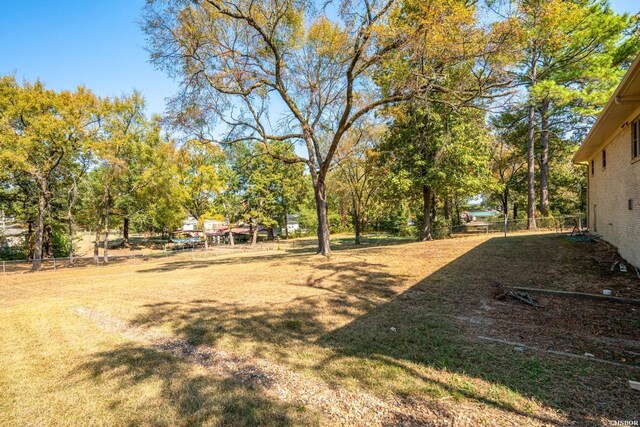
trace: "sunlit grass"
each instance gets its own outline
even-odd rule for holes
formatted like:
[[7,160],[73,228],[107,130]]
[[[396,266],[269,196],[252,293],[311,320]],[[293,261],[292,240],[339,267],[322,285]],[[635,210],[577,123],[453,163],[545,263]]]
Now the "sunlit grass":
[[598,413],[592,387],[620,380],[621,370],[553,358],[540,354],[523,354],[477,341],[453,318],[472,308],[479,295],[490,294],[491,279],[504,273],[495,262],[504,251],[506,263],[515,263],[520,255],[527,262],[538,244],[555,244],[555,236],[517,237],[512,243],[521,253],[508,248],[509,241],[490,241],[484,236],[455,240],[336,250],[330,260],[298,250],[192,259],[174,259],[5,277],[0,285],[0,423],[4,425],[191,425],[195,424],[274,425],[325,423],[318,410],[268,398],[258,389],[247,388],[195,365],[100,328],[74,313],[74,307],[89,307],[143,328],[153,328],[192,343],[280,363],[297,372],[325,381],[329,386],[364,391],[383,398],[425,402],[435,418],[450,419],[465,413],[462,425],[539,424],[628,416],[633,404],[624,404],[624,396],[614,398]]

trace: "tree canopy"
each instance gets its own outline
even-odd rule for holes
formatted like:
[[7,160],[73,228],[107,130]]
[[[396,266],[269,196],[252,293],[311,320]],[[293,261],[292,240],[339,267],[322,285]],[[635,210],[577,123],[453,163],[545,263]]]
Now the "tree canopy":
[[[430,240],[459,225],[472,200],[517,219],[526,215],[530,229],[536,227],[535,217],[576,213],[585,207],[585,175],[571,163],[571,156],[640,48],[638,16],[615,14],[604,0],[348,0],[344,1],[284,0],[148,0],[141,19],[152,63],[180,83],[180,90],[169,102],[165,117],[147,115],[143,94],[136,92],[115,97],[99,97],[83,86],[71,91],[54,91],[39,82],[19,82],[12,76],[0,77],[0,212],[13,217],[28,231],[19,255],[30,258],[36,270],[44,258],[63,255],[73,259],[78,229],[93,235],[94,256],[108,262],[110,248],[130,245],[130,231],[170,234],[191,216],[207,246],[205,223],[218,220],[232,245],[237,226],[251,230],[254,245],[263,231],[269,239],[312,232],[318,236],[318,253],[330,255],[330,232],[354,231],[356,244],[368,230],[384,230]],[[5,245],[0,235],[0,258]]]

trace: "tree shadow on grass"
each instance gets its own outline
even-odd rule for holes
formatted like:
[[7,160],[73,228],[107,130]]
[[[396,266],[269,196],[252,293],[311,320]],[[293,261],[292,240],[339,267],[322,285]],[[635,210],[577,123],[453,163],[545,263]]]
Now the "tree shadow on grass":
[[[635,371],[606,365],[595,365],[573,359],[558,359],[538,353],[518,353],[510,346],[497,346],[469,339],[484,333],[503,339],[507,332],[512,340],[527,343],[539,340],[542,346],[579,345],[552,335],[549,329],[555,327],[560,335],[579,333],[586,337],[596,334],[589,321],[599,323],[597,331],[603,329],[602,323],[627,324],[634,315],[630,310],[621,310],[615,304],[587,303],[568,300],[546,300],[546,308],[538,309],[521,304],[495,301],[496,282],[511,286],[525,286],[531,283],[549,283],[549,270],[564,262],[575,262],[563,248],[564,241],[553,235],[490,239],[422,280],[403,293],[376,307],[342,327],[322,336],[316,344],[333,349],[333,355],[317,365],[319,371],[331,370],[331,377],[355,377],[367,388],[369,379],[364,375],[358,375],[351,369],[361,360],[396,368],[410,377],[445,388],[448,394],[463,396],[468,399],[541,422],[554,424],[558,422],[521,409],[521,402],[506,395],[497,400],[471,388],[455,387],[440,380],[442,376],[433,371],[451,372],[499,385],[520,396],[532,399],[565,414],[572,424],[577,426],[600,425],[600,417],[612,419],[639,419],[640,413],[636,398],[625,385]],[[461,318],[482,320],[489,319],[488,326],[482,328],[459,322]],[[629,326],[615,329],[621,334],[634,334]],[[558,271],[552,281],[564,280],[563,273]],[[417,367],[426,367],[429,377],[419,371]],[[516,320],[522,322],[514,326],[509,323]]]
[[[322,293],[294,299],[283,304],[246,306],[211,300],[150,304],[133,322],[141,326],[170,326],[174,334],[193,343],[213,345],[224,337],[255,344],[258,354],[262,349],[286,357],[290,343],[312,350],[317,345],[330,355],[317,361],[314,369],[327,381],[357,383],[365,389],[378,387],[381,381],[389,393],[408,398],[415,389],[430,389],[435,399],[443,395],[457,397],[540,423],[557,424],[556,420],[538,414],[526,405],[531,401],[559,410],[575,425],[598,425],[600,416],[612,419],[634,419],[640,416],[634,395],[621,385],[630,374],[614,367],[592,365],[581,361],[556,359],[539,354],[515,353],[512,348],[483,344],[473,339],[479,332],[458,322],[455,318],[481,316],[503,320],[516,316],[531,328],[510,330],[526,342],[533,330],[542,337],[551,325],[559,330],[589,332],[586,321],[576,322],[597,315],[600,322],[620,322],[632,315],[610,306],[595,306],[587,304],[555,303],[542,310],[511,303],[499,303],[493,300],[496,281],[512,287],[548,279],[546,272],[556,263],[566,262],[556,235],[533,236],[490,239],[426,277],[400,295],[394,289],[394,284],[403,278],[385,270],[383,265],[360,260],[312,265],[315,273],[306,278],[282,278],[283,285],[313,288]],[[309,262],[303,255],[267,255],[269,262]],[[240,263],[265,260],[264,256],[215,260],[220,263]],[[488,331],[501,339],[506,331],[499,322],[488,327]],[[479,384],[452,381],[452,375],[478,380]],[[499,394],[483,388],[494,386],[500,389]],[[553,280],[563,280],[562,273],[557,273]]]
[[[267,346],[284,356],[288,350],[286,342],[311,342],[336,328],[336,318],[343,322],[368,311],[398,294],[393,288],[404,276],[387,273],[380,264],[360,260],[338,262],[316,266],[312,274],[291,279],[284,286],[305,288],[313,293],[276,303],[249,305],[222,301],[211,298],[186,301],[168,301],[142,305],[143,311],[132,320],[132,325],[144,327],[168,326],[176,336],[194,345],[214,345],[224,338],[257,343],[254,347],[259,353],[261,345]],[[296,258],[295,262],[300,265],[311,262],[306,258]],[[267,268],[277,268],[271,265]]]
[[[248,265],[258,262],[273,262],[275,267],[293,262],[302,264],[309,263],[309,257],[316,253],[315,242],[304,241],[297,244],[289,242],[283,244],[283,250],[268,253],[264,252],[248,255],[252,252],[228,253],[223,252],[217,253],[213,250],[207,253],[208,259],[197,259],[202,254],[198,252],[192,260],[174,260],[168,259],[164,261],[159,260],[159,266],[142,270],[138,273],[153,273],[206,268],[218,265]],[[384,247],[416,243],[415,241],[403,238],[378,239],[372,238],[359,245],[352,243],[350,238],[340,237],[334,241],[333,251],[337,253],[348,252],[356,253],[361,250],[368,251],[386,248]]]
[[239,340],[255,340],[258,336],[262,342],[270,345],[281,344],[294,339],[303,339],[308,335],[317,335],[325,331],[315,309],[317,305],[312,301],[303,302],[297,307],[280,309],[277,313],[266,308],[258,309],[235,304],[222,303],[215,300],[196,300],[179,303],[167,302],[145,305],[145,312],[135,318],[131,323],[136,326],[147,327],[169,325],[174,335],[196,346],[203,344],[213,346],[222,338],[231,338]]
[[[124,419],[119,419],[118,423],[132,425],[270,425],[274,426],[307,425],[317,425],[320,417],[300,406],[276,401],[263,394],[260,389],[246,386],[234,378],[222,378],[194,368],[193,364],[151,347],[126,344],[113,350],[96,353],[71,375],[78,381],[104,381],[115,382],[118,391],[110,397],[109,409],[118,411]],[[138,397],[142,389],[152,393],[155,388],[159,388],[157,395]]]
[[[288,261],[292,258],[298,258],[302,259],[310,255],[310,251],[304,251],[300,250],[293,253],[282,252],[278,253],[260,254],[248,256],[244,254],[224,254],[217,258],[181,260],[174,260],[158,261],[158,265],[154,267],[141,270],[138,272],[143,274],[186,270],[207,268],[222,265],[246,265],[258,262],[279,262],[283,263]],[[215,256],[210,254],[209,256]]]

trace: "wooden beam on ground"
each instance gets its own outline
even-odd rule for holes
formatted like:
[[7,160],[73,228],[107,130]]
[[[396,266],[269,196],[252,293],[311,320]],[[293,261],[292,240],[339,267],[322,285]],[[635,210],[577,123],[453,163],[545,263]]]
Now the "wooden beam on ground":
[[608,302],[613,302],[627,304],[633,304],[640,305],[640,299],[636,299],[624,298],[595,294],[576,292],[557,290],[523,287],[512,287],[512,289],[520,291],[546,294],[556,296],[571,297],[596,300]]
[[628,369],[639,370],[640,366],[631,365],[584,355],[549,349],[547,350],[540,348],[506,340],[483,336],[477,336],[477,339],[480,340],[525,349],[532,351],[547,353],[552,355],[561,356],[578,359],[586,361],[615,366]]

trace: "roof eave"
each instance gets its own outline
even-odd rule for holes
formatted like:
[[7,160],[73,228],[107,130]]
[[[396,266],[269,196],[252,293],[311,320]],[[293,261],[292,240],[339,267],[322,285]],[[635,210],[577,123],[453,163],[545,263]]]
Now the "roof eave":
[[[609,135],[600,135],[600,131],[607,122],[610,115],[617,110],[624,112],[631,108],[622,101],[626,93],[635,81],[640,82],[640,55],[638,55],[630,66],[625,75],[593,125],[580,147],[574,155],[572,160],[574,164],[586,164],[599,148],[604,145]],[[633,98],[633,103],[638,102],[635,95],[631,94],[630,98]],[[615,128],[624,123],[624,120],[621,124],[616,124]],[[640,84],[635,84],[634,87]]]

